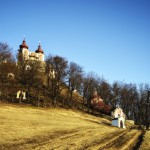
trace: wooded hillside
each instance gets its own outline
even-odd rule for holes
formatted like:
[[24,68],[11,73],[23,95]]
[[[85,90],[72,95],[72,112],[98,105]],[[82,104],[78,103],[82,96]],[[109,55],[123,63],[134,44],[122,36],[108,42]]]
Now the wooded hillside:
[[[145,125],[148,130],[150,120],[149,97],[150,85],[142,83],[139,86],[133,83],[129,84],[122,82],[116,81],[112,84],[108,83],[108,81],[100,77],[94,73],[85,73],[82,67],[74,62],[68,62],[67,59],[60,56],[54,56],[50,55],[46,57],[45,64],[43,65],[38,61],[23,61],[19,62],[15,60],[11,49],[8,44],[0,42],[0,101],[7,102],[18,103],[20,102],[30,104],[35,106],[54,107],[74,108],[79,109],[86,110],[90,111],[91,107],[91,99],[93,98],[93,94],[96,90],[103,100],[104,100],[105,104],[109,104],[113,107],[119,105],[124,111],[128,119],[133,119],[137,124],[141,125]],[[26,92],[26,99],[22,98],[18,99],[16,97],[18,90]]]

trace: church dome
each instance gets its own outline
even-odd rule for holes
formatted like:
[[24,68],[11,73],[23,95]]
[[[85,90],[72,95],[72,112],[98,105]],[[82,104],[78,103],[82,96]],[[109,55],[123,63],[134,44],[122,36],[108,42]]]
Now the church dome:
[[20,49],[25,48],[29,49],[28,48],[28,45],[26,43],[25,38],[20,46]]
[[38,53],[42,53],[43,55],[44,52],[41,47],[40,43],[38,47],[38,49],[34,52]]

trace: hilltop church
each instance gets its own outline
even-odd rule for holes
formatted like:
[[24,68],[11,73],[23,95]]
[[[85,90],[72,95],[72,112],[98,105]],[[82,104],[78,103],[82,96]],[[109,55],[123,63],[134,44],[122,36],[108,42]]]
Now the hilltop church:
[[36,52],[32,52],[28,49],[28,45],[26,43],[25,38],[20,46],[20,47],[19,51],[18,49],[19,53],[20,58],[19,56],[18,61],[31,60],[35,60],[39,61],[44,62],[44,51],[42,49],[40,43],[37,50],[34,51]]

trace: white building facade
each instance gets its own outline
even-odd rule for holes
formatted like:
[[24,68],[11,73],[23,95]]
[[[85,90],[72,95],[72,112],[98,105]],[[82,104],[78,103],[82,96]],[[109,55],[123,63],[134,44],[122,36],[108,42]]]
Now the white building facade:
[[36,52],[32,52],[28,49],[28,45],[26,43],[25,38],[20,46],[19,51],[18,49],[19,53],[19,61],[28,60],[33,60],[44,61],[44,51],[42,49],[40,43],[37,50],[34,51]]
[[113,111],[111,112],[112,118],[113,116],[112,122],[112,126],[115,126],[121,128],[126,128],[125,123],[126,116],[125,115],[120,107],[118,107]]

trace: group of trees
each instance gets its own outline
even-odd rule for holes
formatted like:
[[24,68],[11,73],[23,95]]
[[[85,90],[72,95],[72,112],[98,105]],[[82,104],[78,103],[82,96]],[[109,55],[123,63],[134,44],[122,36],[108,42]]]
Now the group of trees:
[[142,84],[138,85],[134,84],[127,84],[123,82],[116,81],[112,84],[108,83],[105,79],[100,77],[93,72],[89,73],[85,73],[82,67],[74,62],[69,62],[64,58],[59,56],[55,56],[49,55],[46,59],[44,64],[39,61],[24,61],[16,62],[13,56],[11,48],[5,43],[0,43],[0,96],[1,100],[7,100],[17,102],[16,97],[16,92],[19,90],[25,91],[27,94],[25,102],[40,106],[41,103],[46,106],[52,105],[53,107],[59,106],[73,108],[77,108],[90,110],[90,103],[93,96],[94,91],[97,91],[106,104],[110,104],[114,108],[117,104],[123,109],[128,119],[133,119],[136,123],[145,125],[149,128],[150,117],[149,102],[149,98],[150,84]]

